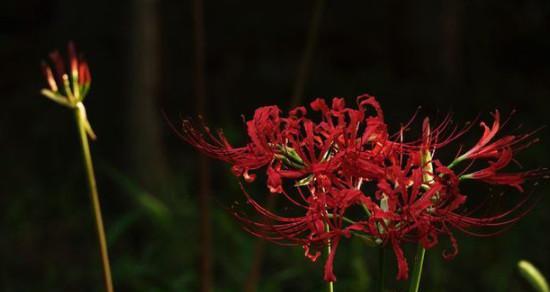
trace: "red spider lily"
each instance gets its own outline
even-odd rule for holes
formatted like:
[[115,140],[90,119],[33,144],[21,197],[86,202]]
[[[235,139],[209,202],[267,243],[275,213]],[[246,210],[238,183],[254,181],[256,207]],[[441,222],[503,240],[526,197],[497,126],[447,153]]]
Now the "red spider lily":
[[[431,129],[428,119],[424,121],[422,138],[411,142],[403,142],[404,127],[397,135],[389,135],[381,107],[373,96],[364,95],[357,97],[357,108],[347,108],[343,98],[334,98],[330,107],[323,99],[317,99],[309,106],[322,117],[317,123],[307,117],[308,112],[305,107],[296,107],[285,118],[278,107],[270,106],[257,109],[252,119],[246,122],[249,141],[245,146],[233,147],[220,131],[214,136],[205,125],[200,131],[190,121],[183,121],[183,139],[207,155],[230,164],[234,173],[251,183],[257,175],[249,172],[265,169],[269,193],[282,195],[299,210],[296,216],[284,216],[267,209],[243,190],[251,207],[261,217],[255,221],[241,210],[236,210],[234,214],[248,232],[261,238],[285,245],[298,245],[303,247],[308,258],[315,261],[320,255],[323,247],[331,246],[325,265],[325,281],[334,281],[333,264],[336,251],[341,239],[355,235],[376,243],[391,245],[398,262],[397,279],[407,279],[408,265],[401,245],[406,242],[417,242],[427,249],[435,246],[442,235],[450,239],[451,249],[444,252],[445,259],[457,255],[458,247],[453,228],[475,235],[492,234],[515,222],[529,210],[526,199],[519,202],[516,206],[492,215],[477,216],[478,207],[466,212],[467,194],[463,194],[460,188],[461,181],[469,179],[484,183],[507,185],[520,189],[526,179],[540,176],[544,171],[500,172],[512,162],[515,152],[528,146],[536,140],[530,138],[532,134],[495,138],[500,129],[500,117],[498,110],[494,115],[495,120],[491,128],[481,122],[484,132],[477,144],[446,166],[435,157],[441,149],[454,142],[471,128],[452,127],[452,118],[448,116],[436,127]],[[474,165],[470,165],[457,174],[454,169],[457,163],[468,161],[485,161],[489,166],[470,172]],[[365,211],[361,217],[350,211],[356,207]],[[477,232],[481,228],[486,231]]]
[[50,59],[55,70],[52,70],[50,66],[45,62],[42,63],[43,71],[46,79],[48,83],[49,89],[43,89],[42,94],[60,104],[70,107],[74,107],[85,98],[90,88],[91,82],[91,77],[87,63],[82,56],[77,56],[74,44],[70,41],[68,45],[69,65],[69,75],[67,72],[65,62],[59,51],[50,52]]
[[507,185],[512,186],[523,192],[521,185],[526,179],[540,176],[545,173],[545,170],[534,170],[511,173],[504,173],[500,171],[509,165],[513,160],[514,153],[518,151],[526,148],[532,144],[538,142],[539,138],[532,138],[534,132],[518,135],[509,135],[496,139],[495,138],[501,128],[500,123],[500,115],[497,110],[493,115],[494,119],[493,124],[490,128],[483,122],[481,123],[484,133],[477,143],[469,150],[457,158],[449,167],[451,168],[461,162],[467,160],[484,160],[489,163],[486,167],[460,176],[461,179],[469,179],[480,180],[490,184]]
[[[360,223],[344,222],[344,214],[351,205],[360,205],[368,198],[356,188],[362,178],[348,175],[352,172],[350,165],[351,156],[356,155],[359,161],[353,168],[359,171],[375,173],[379,176],[383,175],[383,166],[379,165],[383,158],[379,153],[388,137],[380,107],[373,97],[365,95],[357,98],[358,109],[346,108],[343,98],[335,98],[330,109],[322,99],[318,99],[311,103],[311,110],[321,112],[322,122],[316,123],[306,117],[307,111],[304,107],[299,107],[289,112],[288,117],[280,117],[280,110],[274,106],[258,108],[255,113],[253,119],[246,123],[250,143],[241,147],[233,147],[219,130],[218,135],[212,135],[209,129],[203,126],[201,131],[194,127],[191,122],[184,120],[182,138],[207,155],[231,164],[235,174],[244,177],[248,183],[255,178],[249,171],[265,167],[268,186],[271,193],[281,194],[298,207],[303,209],[303,215],[298,217],[282,217],[266,209],[247,195],[250,204],[263,219],[254,221],[238,212],[236,217],[245,224],[247,230],[258,237],[285,244],[294,244],[303,246],[308,257],[313,260],[317,259],[323,246],[330,244],[332,250],[326,262],[325,271],[325,280],[330,281],[336,280],[331,268],[341,236],[349,237],[352,230],[358,230],[362,228]],[[292,197],[283,187],[286,180],[292,180],[296,194]],[[373,115],[366,114],[369,108],[375,109]]]
[[[521,185],[525,179],[540,176],[543,172],[538,170],[515,173],[499,173],[512,159],[512,152],[509,145],[520,145],[518,141],[509,136],[490,143],[498,130],[498,112],[495,116],[496,121],[490,132],[482,123],[485,129],[483,136],[473,149],[458,158],[459,160],[472,159],[497,159],[489,163],[488,167],[466,175],[457,174],[449,167],[444,166],[439,160],[432,158],[432,154],[445,145],[461,136],[465,131],[454,132],[441,141],[436,141],[436,137],[440,136],[447,126],[441,126],[432,132],[426,119],[424,124],[423,137],[419,146],[413,148],[410,144],[393,153],[400,158],[386,159],[394,163],[386,168],[387,176],[377,182],[376,197],[380,203],[368,202],[367,207],[372,215],[368,218],[367,233],[391,243],[398,261],[398,280],[407,278],[408,266],[400,246],[401,242],[418,242],[426,248],[430,248],[437,244],[439,235],[447,235],[451,242],[451,249],[444,252],[443,256],[449,260],[459,252],[457,242],[452,232],[452,227],[470,234],[482,236],[496,234],[525,215],[531,208],[526,204],[528,198],[523,199],[510,209],[501,211],[495,214],[478,216],[464,208],[468,196],[460,191],[460,180],[465,179],[475,179],[488,183],[510,185],[522,190]],[[525,141],[527,136],[521,136],[519,141]],[[394,164],[397,161],[406,161],[402,164]],[[478,229],[486,229],[481,232],[473,231]]]
[[42,69],[49,88],[45,88],[41,90],[42,95],[57,103],[70,108],[78,110],[83,120],[83,124],[86,132],[92,140],[97,138],[87,118],[86,111],[83,102],[90,89],[91,83],[91,75],[87,63],[82,56],[77,56],[76,50],[73,42],[68,43],[69,75],[67,72],[66,63],[60,53],[56,50],[49,55],[54,71],[46,62],[42,62]]

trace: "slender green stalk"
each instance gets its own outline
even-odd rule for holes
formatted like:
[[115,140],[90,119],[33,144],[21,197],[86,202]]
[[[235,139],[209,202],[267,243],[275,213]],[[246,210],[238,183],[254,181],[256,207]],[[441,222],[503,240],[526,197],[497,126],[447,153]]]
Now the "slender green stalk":
[[104,228],[99,198],[97,188],[94,171],[86,129],[87,121],[83,107],[75,107],[75,115],[80,138],[83,156],[92,205],[99,245],[103,272],[104,285],[107,292],[114,292],[113,288],[111,272]]
[[[409,290],[409,292],[418,292],[419,290],[420,282],[425,254],[426,250],[419,242],[417,249]],[[434,179],[433,175],[434,171],[432,157],[430,151],[429,144],[426,148],[421,150],[421,162],[423,166],[423,182],[429,190],[431,184],[433,184]],[[430,141],[431,131],[429,121],[426,117],[423,124],[423,139],[426,141]]]
[[413,269],[412,274],[409,290],[409,292],[418,292],[419,290],[420,282],[422,271],[425,253],[425,248],[420,244],[418,244],[417,250],[415,258],[415,261]]
[[[329,238],[327,245],[327,257],[329,257],[332,251],[331,244],[331,242]],[[330,292],[334,292],[334,282],[332,281],[331,280],[328,284],[328,291]],[[328,233],[330,231],[330,227],[329,227],[328,223],[325,223],[325,229]]]
[[379,291],[382,292],[384,291],[384,278],[385,272],[384,274],[385,266],[385,249],[384,247],[380,247],[379,252],[379,278],[380,276],[379,283]]

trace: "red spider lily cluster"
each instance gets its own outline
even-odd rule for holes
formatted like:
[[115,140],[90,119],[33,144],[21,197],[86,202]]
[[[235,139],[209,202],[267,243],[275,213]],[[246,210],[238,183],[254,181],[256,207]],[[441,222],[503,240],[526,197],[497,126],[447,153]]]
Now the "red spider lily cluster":
[[207,127],[198,127],[189,121],[183,121],[182,138],[208,156],[230,163],[234,174],[242,177],[249,183],[255,180],[258,171],[265,171],[269,193],[283,197],[302,211],[299,216],[284,216],[268,209],[243,190],[250,204],[261,217],[253,219],[242,212],[235,213],[246,230],[258,237],[279,243],[303,246],[307,257],[314,261],[321,255],[324,247],[329,247],[324,270],[325,281],[336,281],[332,265],[341,239],[357,236],[371,240],[374,244],[391,246],[397,259],[397,279],[408,278],[408,265],[402,247],[405,242],[417,242],[427,249],[436,246],[441,235],[450,238],[450,247],[442,253],[445,258],[453,258],[459,250],[452,230],[457,229],[473,235],[488,235],[500,231],[523,216],[529,209],[526,196],[511,208],[487,215],[477,216],[476,210],[467,210],[465,204],[470,196],[461,190],[461,181],[470,180],[488,184],[510,186],[522,191],[522,185],[526,179],[540,176],[544,170],[504,172],[513,160],[514,154],[537,140],[532,137],[533,132],[522,135],[498,135],[502,125],[499,111],[494,112],[492,125],[481,122],[483,133],[475,145],[446,164],[436,156],[441,148],[454,142],[472,127],[457,128],[448,117],[435,127],[430,127],[428,119],[424,120],[421,137],[412,141],[404,141],[405,126],[393,136],[389,134],[382,109],[374,97],[363,95],[358,97],[356,108],[347,107],[343,98],[334,98],[330,106],[321,98],[309,104],[313,114],[322,118],[317,122],[310,120],[306,107],[297,107],[284,116],[278,106],[268,106],[257,109],[252,119],[246,122],[249,143],[241,147],[232,147],[221,131],[212,134]]

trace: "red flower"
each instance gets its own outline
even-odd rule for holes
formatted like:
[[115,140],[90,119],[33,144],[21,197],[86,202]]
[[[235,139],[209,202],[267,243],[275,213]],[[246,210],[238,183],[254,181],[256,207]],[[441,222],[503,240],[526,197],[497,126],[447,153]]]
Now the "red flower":
[[[537,170],[515,173],[499,173],[501,169],[510,163],[513,153],[511,145],[521,148],[520,142],[525,140],[529,135],[520,136],[517,141],[513,135],[491,142],[498,130],[498,112],[495,116],[496,121],[491,130],[482,124],[485,129],[483,136],[473,148],[458,158],[459,161],[470,159],[497,159],[489,162],[489,166],[478,171],[466,175],[456,173],[449,167],[444,166],[439,160],[432,158],[444,146],[460,137],[468,128],[459,131],[455,129],[448,131],[445,120],[443,126],[438,126],[434,131],[430,131],[429,122],[425,119],[422,139],[418,141],[418,146],[410,143],[398,148],[386,158],[386,176],[378,181],[375,196],[380,202],[370,202],[367,206],[372,215],[368,219],[368,233],[387,242],[391,243],[398,261],[398,280],[407,278],[408,266],[400,246],[401,242],[418,242],[429,249],[438,243],[440,234],[449,237],[451,244],[451,249],[444,252],[443,256],[448,259],[454,257],[458,251],[458,246],[452,227],[472,235],[488,235],[500,232],[505,227],[519,220],[531,208],[527,203],[528,198],[522,199],[512,208],[487,215],[486,209],[480,217],[474,212],[466,211],[465,205],[469,196],[460,191],[460,181],[464,179],[476,179],[483,182],[509,185],[520,189],[524,179],[541,176],[542,172]],[[479,206],[476,210],[480,210],[484,206]],[[444,135],[445,131],[451,134]]]
[[66,72],[67,68],[61,54],[57,51],[50,53],[50,60],[53,66],[54,70],[45,62],[42,62],[42,69],[49,88],[41,89],[41,94],[53,101],[61,105],[78,110],[79,114],[83,119],[84,127],[86,132],[91,139],[97,138],[87,118],[85,109],[83,102],[90,89],[91,81],[91,75],[87,64],[81,55],[77,56],[74,44],[70,41],[68,45],[69,65],[69,73]]
[[[311,103],[311,108],[321,113],[322,120],[316,123],[306,117],[307,111],[303,106],[292,110],[287,117],[280,117],[280,111],[276,106],[264,107],[256,110],[253,119],[246,123],[249,141],[244,147],[233,147],[226,139],[221,131],[214,136],[205,125],[200,132],[188,121],[184,121],[182,135],[183,139],[207,155],[228,162],[236,175],[242,175],[248,183],[253,180],[253,175],[249,171],[265,167],[269,192],[281,194],[302,211],[303,216],[293,217],[284,217],[266,209],[254,200],[244,191],[251,206],[262,218],[256,222],[241,212],[236,212],[237,217],[250,233],[265,239],[285,244],[291,243],[303,246],[309,259],[315,260],[320,254],[323,246],[330,244],[332,251],[327,259],[325,269],[325,280],[330,281],[336,280],[332,270],[334,258],[341,236],[350,237],[351,231],[362,229],[361,223],[351,223],[343,219],[347,209],[353,205],[360,205],[369,198],[359,190],[362,178],[370,180],[370,172],[380,177],[384,174],[382,162],[384,158],[379,154],[388,138],[381,108],[373,97],[365,95],[357,98],[358,109],[345,108],[344,99],[338,98],[333,99],[332,107],[327,106],[323,99],[317,99]],[[295,186],[290,194],[283,187],[288,180]],[[374,115],[367,115],[368,108],[374,109]],[[359,157],[356,164],[352,162],[353,156]],[[350,174],[363,173],[362,177]]]
[[500,129],[500,115],[497,110],[493,115],[494,119],[493,124],[490,128],[483,122],[480,124],[484,131],[482,136],[476,144],[469,150],[454,160],[449,167],[451,168],[463,161],[468,160],[484,160],[488,165],[480,169],[473,171],[469,168],[463,172],[469,172],[460,176],[461,179],[470,179],[479,180],[490,184],[507,185],[512,186],[523,192],[521,185],[526,179],[540,176],[546,172],[543,170],[535,170],[516,172],[501,172],[501,170],[507,167],[513,160],[514,153],[527,147],[534,143],[538,142],[538,138],[532,138],[533,132],[520,135],[507,135],[501,138],[495,139]]
[[43,71],[48,84],[49,88],[42,91],[44,95],[57,102],[67,106],[74,106],[85,98],[89,90],[91,82],[91,77],[87,63],[82,56],[77,56],[74,44],[70,41],[68,45],[69,65],[70,73],[67,74],[65,62],[59,51],[55,51],[50,54],[50,59],[54,66],[55,73],[46,62],[42,62]]
[[247,122],[248,135],[251,142],[243,147],[233,147],[226,139],[222,131],[218,131],[217,135],[213,135],[208,127],[202,125],[202,131],[198,130],[190,121],[184,119],[182,138],[202,152],[210,157],[230,163],[233,171],[235,175],[244,177],[246,181],[251,182],[255,179],[255,175],[248,172],[265,166],[273,161],[274,156],[277,152],[277,145],[281,145],[281,120],[279,116],[280,110],[275,106],[270,106],[257,109],[253,119]]
[[[249,182],[254,180],[255,174],[250,174],[265,168],[269,193],[282,195],[296,210],[293,216],[284,216],[265,208],[242,188],[248,202],[259,218],[253,219],[241,209],[234,210],[234,214],[248,232],[258,237],[278,243],[303,246],[307,257],[314,261],[321,255],[324,247],[330,246],[325,265],[325,281],[335,281],[333,267],[336,251],[342,238],[360,236],[375,244],[390,244],[395,253],[398,264],[397,279],[408,278],[408,266],[401,244],[408,242],[418,243],[427,249],[435,246],[442,235],[450,238],[451,248],[442,255],[450,259],[458,253],[458,245],[453,233],[454,228],[470,234],[491,234],[498,231],[521,218],[529,209],[524,198],[513,208],[488,215],[476,216],[477,207],[474,212],[465,210],[469,195],[461,192],[461,181],[467,179],[485,183],[507,185],[520,189],[525,179],[540,176],[544,171],[501,172],[513,159],[514,153],[536,141],[530,138],[532,134],[495,138],[500,129],[500,116],[498,111],[494,114],[495,120],[491,128],[481,122],[484,132],[477,144],[446,167],[436,156],[441,149],[454,142],[471,128],[452,127],[452,118],[448,116],[436,127],[431,130],[428,118],[424,121],[421,139],[404,142],[405,127],[396,135],[389,135],[382,110],[374,97],[363,95],[357,98],[357,108],[347,108],[343,98],[334,98],[330,107],[323,99],[317,99],[310,104],[312,110],[321,114],[321,120],[316,122],[308,118],[306,107],[296,107],[285,118],[275,105],[257,109],[253,118],[246,123],[249,142],[242,147],[233,147],[220,131],[214,136],[205,125],[199,131],[188,121],[184,121],[182,138],[209,156],[229,163],[234,173]],[[458,174],[454,169],[461,161],[484,161],[487,165],[473,171],[473,162]],[[363,216],[349,210],[357,207],[364,210]]]

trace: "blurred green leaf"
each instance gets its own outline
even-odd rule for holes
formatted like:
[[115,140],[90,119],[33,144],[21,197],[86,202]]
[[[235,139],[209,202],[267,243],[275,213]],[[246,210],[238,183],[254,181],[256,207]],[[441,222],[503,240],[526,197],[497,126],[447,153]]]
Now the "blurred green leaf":
[[549,287],[547,282],[545,278],[535,266],[529,262],[525,260],[518,261],[518,268],[520,273],[531,285],[536,291],[541,292],[550,292]]
[[107,237],[108,245],[110,246],[114,245],[124,232],[129,229],[129,227],[136,223],[142,213],[141,211],[135,211],[128,213],[112,223],[107,232]]
[[143,208],[150,217],[166,227],[168,227],[172,222],[172,215],[170,210],[163,202],[133,181],[130,178],[114,168],[104,164],[100,166],[110,178],[132,198],[134,203]]

